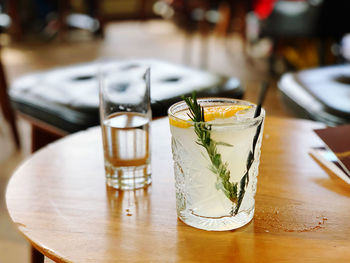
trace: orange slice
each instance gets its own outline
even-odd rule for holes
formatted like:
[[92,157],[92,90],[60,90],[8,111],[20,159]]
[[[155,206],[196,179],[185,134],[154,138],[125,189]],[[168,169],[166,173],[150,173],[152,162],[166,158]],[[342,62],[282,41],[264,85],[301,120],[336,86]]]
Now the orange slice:
[[183,111],[176,114],[176,116],[178,118],[170,117],[169,118],[169,123],[174,126],[176,127],[183,128],[187,128],[191,126],[191,123],[187,122],[191,120],[187,114],[189,112],[185,111]]
[[[183,128],[187,128],[191,126],[192,125],[188,122],[184,120],[180,119],[175,119],[171,117],[169,117],[169,123],[174,126],[176,127]],[[190,119],[187,120],[190,121]]]
[[[206,122],[211,121],[218,118],[229,118],[233,116],[239,112],[240,111],[245,110],[251,108],[251,106],[245,105],[232,105],[228,106],[220,106],[208,107],[204,108],[204,118]],[[183,113],[176,116],[178,118],[169,117],[169,120],[170,124],[176,127],[183,128],[187,128],[191,126],[191,125],[192,124],[187,121],[191,121],[189,117],[188,118],[187,113]]]
[[204,118],[206,122],[211,121],[218,118],[228,118],[234,116],[237,112],[248,109],[252,106],[244,105],[231,105],[229,106],[224,106],[208,107],[204,108]]

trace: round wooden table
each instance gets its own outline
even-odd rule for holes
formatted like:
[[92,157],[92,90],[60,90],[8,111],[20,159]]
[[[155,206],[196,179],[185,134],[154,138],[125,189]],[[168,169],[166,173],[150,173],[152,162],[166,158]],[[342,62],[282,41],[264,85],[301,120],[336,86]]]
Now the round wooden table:
[[251,223],[237,230],[224,232],[210,232],[189,227],[176,218],[173,168],[170,145],[170,135],[167,118],[152,122],[152,156],[153,184],[145,189],[121,192],[105,186],[100,128],[95,128],[68,136],[40,150],[25,162],[13,175],[8,186],[6,196],[7,205],[11,218],[21,232],[36,249],[46,256],[58,262],[113,262],[126,261],[159,262],[298,262],[347,262],[350,258],[350,186],[323,170],[308,153],[311,146],[317,146],[323,144],[311,130],[322,126],[311,121],[274,118],[270,117],[266,119],[256,202],[255,216]]

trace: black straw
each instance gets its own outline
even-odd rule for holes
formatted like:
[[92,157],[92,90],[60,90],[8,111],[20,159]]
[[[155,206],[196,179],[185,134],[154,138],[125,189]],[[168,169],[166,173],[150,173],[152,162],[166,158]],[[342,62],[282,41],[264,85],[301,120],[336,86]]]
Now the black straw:
[[265,99],[268,88],[268,86],[269,86],[267,81],[263,81],[261,85],[261,87],[258,101],[258,105],[255,111],[254,118],[260,116],[261,112],[262,105]]

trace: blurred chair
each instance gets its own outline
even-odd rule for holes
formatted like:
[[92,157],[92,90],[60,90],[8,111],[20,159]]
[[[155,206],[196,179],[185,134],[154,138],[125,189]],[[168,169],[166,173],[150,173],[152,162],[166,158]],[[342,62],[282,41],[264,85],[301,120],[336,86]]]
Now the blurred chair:
[[266,17],[259,18],[259,16],[251,13],[247,18],[248,24],[248,28],[252,32],[247,32],[251,43],[253,43],[264,37],[270,38],[273,42],[273,49],[270,58],[270,68],[273,73],[273,65],[277,57],[281,57],[296,69],[300,69],[315,66],[335,63],[337,60],[337,55],[334,51],[334,44],[338,44],[342,36],[350,30],[350,23],[345,23],[350,7],[350,1],[346,0],[332,1],[334,0],[302,0],[298,1],[288,0],[271,0],[274,4],[271,14]]
[[[17,129],[15,117],[15,115],[11,106],[10,100],[9,100],[7,83],[6,76],[3,65],[1,55],[2,47],[0,43],[0,106],[5,118],[8,122],[10,125],[11,130],[15,141],[16,147],[19,148],[20,146],[20,142],[19,135]],[[7,30],[10,26],[11,24],[11,20],[6,14],[2,13],[0,13],[0,33],[2,33]]]
[[350,64],[337,65],[305,70],[294,73],[289,73],[283,74],[278,84],[282,99],[287,108],[298,117],[319,121],[331,126],[339,125],[346,123],[350,123]]
[[317,36],[317,30],[318,20],[323,2],[323,0],[315,1],[310,1],[306,0],[302,1],[285,0],[281,1],[277,1],[275,4],[271,14],[267,18],[260,21],[260,37],[270,37],[276,40],[283,38],[312,37]]
[[82,0],[78,1],[70,0],[33,0],[29,1],[11,0],[0,0],[0,4],[4,2],[5,11],[10,16],[13,21],[11,31],[13,39],[22,40],[31,37],[36,40],[49,41],[57,36],[62,40],[66,40],[69,30],[74,29],[83,30],[89,32],[98,37],[103,37],[106,23],[111,21],[134,20],[144,20],[157,17],[152,11],[152,5],[157,0]]
[[249,6],[250,6],[250,0],[195,0],[173,0],[175,1],[160,0],[155,5],[155,12],[165,18],[170,19],[181,29],[185,32],[185,47],[183,57],[186,64],[190,63],[192,52],[192,38],[194,34],[198,33],[201,38],[200,63],[200,68],[206,68],[208,63],[208,53],[207,42],[209,34],[212,33],[223,37],[227,36],[228,32],[237,31],[243,38],[245,35],[245,16]]
[[[247,34],[251,45],[263,38],[269,38],[272,42],[272,49],[269,58],[269,67],[271,73],[275,73],[275,63],[278,58],[282,58],[286,61],[290,61],[290,65],[295,64],[296,67],[317,66],[319,62],[319,57],[323,61],[322,57],[325,53],[323,49],[318,50],[317,44],[310,39],[318,39],[319,36],[318,31],[319,19],[323,3],[323,0],[303,0],[299,1],[289,0],[277,0],[270,3],[272,9],[270,15],[266,10],[263,14],[263,7],[255,6],[257,12],[262,12],[261,14],[255,13],[251,13],[247,16],[248,30]],[[256,0],[256,6],[260,1],[262,6],[264,1]],[[301,52],[300,57],[298,52]]]
[[[32,124],[32,148],[33,152],[48,143],[67,134],[82,130],[99,124],[99,111],[98,84],[96,76],[98,64],[93,62],[54,69],[49,71],[28,75],[17,79],[11,86],[10,95],[12,102],[18,113]],[[181,99],[181,95],[190,95],[195,89],[198,96],[227,96],[233,98],[242,98],[244,91],[239,80],[233,77],[229,78],[208,72],[156,60],[130,60],[128,61],[114,61],[108,63],[125,63],[130,66],[134,63],[145,63],[150,66],[152,70],[151,101],[153,117],[166,116],[168,107]]]
[[[76,1],[68,0],[60,0],[58,5],[59,9],[60,36],[64,36],[68,29],[69,28],[85,29],[93,33],[97,36],[103,37],[106,23],[112,21],[135,20],[144,20],[157,17],[152,11],[152,6],[155,0],[120,0],[116,1],[112,0],[86,0],[82,1],[83,5],[79,7]],[[73,9],[85,9],[85,13],[79,12]]]

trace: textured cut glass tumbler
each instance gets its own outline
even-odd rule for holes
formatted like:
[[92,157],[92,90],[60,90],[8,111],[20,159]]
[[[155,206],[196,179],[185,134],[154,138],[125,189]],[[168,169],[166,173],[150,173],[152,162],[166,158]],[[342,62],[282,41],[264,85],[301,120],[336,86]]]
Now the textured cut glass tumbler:
[[[220,98],[207,98],[197,100],[204,109],[204,112],[219,114],[215,111],[219,108],[224,117],[213,118],[206,122],[193,123],[188,116],[188,108],[185,102],[176,103],[169,108],[168,113],[172,138],[172,148],[174,165],[176,196],[176,205],[178,217],[186,224],[200,229],[216,231],[230,230],[238,228],[250,222],[254,215],[256,189],[265,111],[263,109],[260,115],[254,119],[255,105],[246,101]],[[226,117],[225,111],[244,108],[232,116]]]
[[136,63],[124,62],[107,62],[100,67],[99,74],[100,98],[100,114],[102,133],[105,167],[106,183],[110,186],[118,189],[127,190],[141,188],[151,183],[150,146],[149,123],[151,119],[150,94],[150,71],[148,67]]

